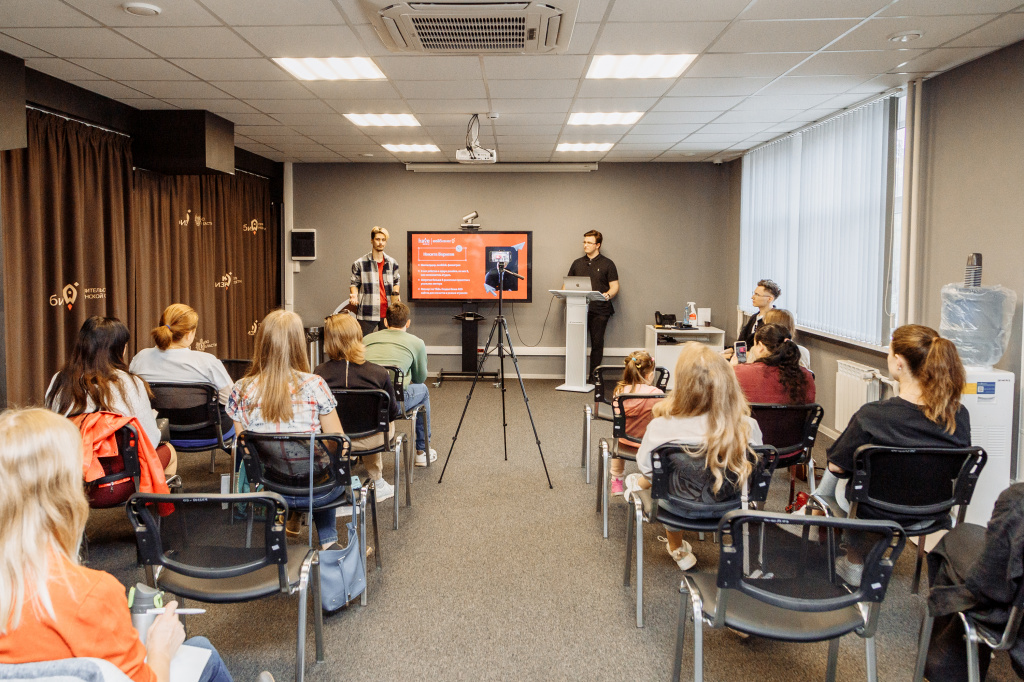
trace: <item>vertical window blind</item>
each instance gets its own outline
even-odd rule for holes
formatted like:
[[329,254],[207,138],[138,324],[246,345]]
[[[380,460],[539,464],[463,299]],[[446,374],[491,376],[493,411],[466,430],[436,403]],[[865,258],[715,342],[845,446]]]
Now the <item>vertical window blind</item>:
[[771,277],[784,288],[778,305],[792,310],[800,326],[857,341],[883,346],[889,333],[885,304],[889,234],[892,223],[892,150],[894,98],[889,97],[864,106],[746,155],[743,164],[741,218],[740,305],[749,308],[747,297],[759,278]]

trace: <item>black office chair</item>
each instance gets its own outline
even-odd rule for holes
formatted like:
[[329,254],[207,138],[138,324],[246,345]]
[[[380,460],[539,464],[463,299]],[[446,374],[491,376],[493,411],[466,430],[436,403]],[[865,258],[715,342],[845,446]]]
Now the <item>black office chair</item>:
[[814,464],[812,453],[819,426],[824,414],[823,408],[819,404],[791,405],[755,403],[750,405],[752,418],[757,421],[762,433],[763,442],[774,446],[779,454],[778,468],[790,468],[790,485],[789,504],[792,505],[795,497],[796,466],[807,465],[810,494],[814,494],[816,488]]
[[[628,587],[630,583],[630,566],[632,558],[634,527],[635,518],[636,569],[637,577],[636,602],[636,619],[638,628],[643,627],[643,522],[660,523],[672,531],[685,530],[701,533],[716,532],[721,518],[727,513],[741,508],[748,503],[752,504],[763,503],[767,498],[768,492],[778,459],[775,449],[770,446],[756,446],[747,454],[753,461],[754,467],[742,492],[734,498],[710,505],[700,505],[700,513],[707,514],[707,518],[694,518],[680,515],[660,505],[658,500],[672,500],[669,492],[671,471],[670,458],[675,454],[689,457],[681,445],[669,443],[652,450],[652,467],[651,488],[634,492],[632,508],[627,507],[626,530],[626,553],[623,585]],[[693,504],[676,500],[677,504],[688,505]]]
[[201,452],[210,451],[210,472],[215,472],[216,448],[230,454],[231,450],[230,443],[235,434],[233,424],[220,407],[218,391],[213,385],[204,383],[176,383],[154,382],[149,384],[153,396],[151,403],[159,418],[169,419],[170,437],[169,442],[180,452]]
[[[178,596],[182,607],[185,599],[217,604],[245,602],[278,594],[299,594],[295,682],[304,680],[306,623],[309,589],[311,585],[317,662],[324,660],[318,554],[308,546],[286,543],[285,523],[288,508],[283,497],[271,492],[263,493],[163,495],[137,493],[128,500],[127,513],[134,528],[141,563],[146,566],[150,585]],[[243,505],[248,510],[246,523],[238,522],[234,517],[236,505]]]
[[978,477],[987,460],[987,455],[981,447],[955,448],[902,448],[872,445],[863,445],[854,452],[854,474],[845,490],[850,506],[849,513],[845,512],[834,497],[813,495],[807,504],[835,517],[892,519],[900,524],[909,537],[919,537],[915,572],[912,585],[912,594],[918,592],[924,554],[925,536],[941,530],[947,530],[954,525],[950,514],[954,505],[959,507],[957,523],[963,523]]
[[[829,640],[826,680],[835,681],[840,636],[853,632],[865,639],[868,681],[877,680],[874,634],[893,567],[905,544],[907,537],[897,523],[735,510],[718,521],[719,561],[717,572],[687,572],[682,579],[673,680],[680,680],[688,605],[692,610],[694,630],[694,682],[702,682],[704,625],[717,629],[727,627],[744,634],[784,641],[809,643]],[[809,528],[817,528],[831,539],[837,531],[855,532],[871,544],[864,563],[864,578],[856,588],[848,588],[835,576],[835,546],[832,539],[824,545],[808,540]],[[748,546],[752,539],[768,537],[776,553],[784,543],[790,547],[786,561],[773,561],[771,570],[749,570],[748,562],[754,554]],[[804,526],[800,536],[791,535],[776,527],[781,524]]]
[[[626,417],[623,406],[631,400],[649,400],[656,401],[667,397],[662,393],[654,394],[622,394],[612,399],[613,419],[612,440],[603,438],[598,442],[601,455],[598,461],[597,511],[603,514],[603,538],[608,539],[608,512],[610,497],[611,476],[610,469],[611,459],[621,459],[635,462],[637,450],[642,438],[629,435],[626,431]],[[632,445],[624,445],[620,439],[628,440]]]
[[[590,458],[591,442],[591,426],[594,419],[611,422],[615,419],[612,409],[612,400],[616,386],[623,374],[623,365],[602,365],[595,368],[592,373],[590,379],[594,386],[594,405],[586,404],[584,408],[583,435],[581,458],[581,467],[586,467],[586,481],[589,485],[591,478]],[[652,384],[665,394],[670,375],[670,371],[662,367],[655,367]]]
[[231,379],[236,382],[243,378],[252,364],[252,359],[226,359],[221,361]]
[[[409,450],[413,450],[416,442],[416,421],[423,406],[417,406],[407,410],[405,403],[405,374],[403,370],[395,366],[383,366],[389,371],[399,404],[399,409],[402,415],[399,420],[408,421],[410,426],[408,441],[411,445]],[[430,453],[430,431],[429,427],[425,429],[426,463],[427,467],[431,466]]]
[[[408,455],[408,443],[404,434],[397,434],[392,441],[389,436],[389,427],[390,397],[384,389],[331,389],[338,404],[337,410],[344,431],[353,444],[350,456],[360,458],[384,452],[393,452],[395,471],[394,517],[393,528],[398,530],[399,498],[401,472],[400,453],[405,455],[405,468],[406,506],[411,506],[411,460]],[[379,446],[367,443],[379,437]],[[376,519],[374,519],[374,531],[376,536]]]

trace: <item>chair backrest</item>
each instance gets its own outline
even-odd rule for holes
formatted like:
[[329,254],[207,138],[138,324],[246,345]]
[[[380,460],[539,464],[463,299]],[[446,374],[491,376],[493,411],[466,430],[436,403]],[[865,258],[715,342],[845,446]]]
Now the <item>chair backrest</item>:
[[[604,403],[611,406],[616,386],[623,376],[623,365],[600,365],[593,370],[590,378],[595,387],[594,398],[595,403]],[[670,376],[670,371],[662,367],[655,367],[652,384],[665,393]]]
[[752,418],[757,422],[761,430],[764,443],[773,445],[779,452],[780,457],[787,459],[795,455],[801,458],[812,450],[824,412],[823,408],[815,403],[804,405],[792,405],[756,403],[750,405]]
[[[758,601],[789,610],[803,612],[826,612],[845,608],[860,603],[881,603],[884,599],[893,568],[906,542],[906,533],[894,522],[738,510],[726,514],[719,524],[720,552],[717,585],[720,589],[718,608],[722,609],[729,590],[736,590]],[[854,588],[846,588],[836,577],[834,571],[835,548],[831,539],[824,544],[784,532],[779,526],[816,526],[822,535],[832,539],[835,531],[855,533],[860,546],[866,548],[860,585]],[[761,571],[751,571],[753,566],[744,566],[759,555],[763,563]],[[754,552],[749,545],[764,538],[763,552]],[[795,551],[785,551],[795,545]]]
[[663,393],[666,392],[667,387],[671,374],[667,368],[656,366],[655,369],[654,378],[652,384],[661,390]]
[[[748,452],[748,458],[754,466],[747,482],[747,494],[749,502],[764,502],[767,498],[770,483],[779,459],[779,455],[774,447],[766,445],[752,447]],[[684,446],[672,442],[655,448],[651,454],[652,461],[651,496],[655,499],[672,499],[670,493],[670,478],[673,468],[671,463],[673,455],[689,457]],[[704,505],[706,512],[717,506],[723,515],[737,506],[742,491],[737,490],[736,496],[712,505]]]
[[252,363],[252,359],[227,359],[221,361],[231,379],[236,382],[243,378],[248,370]]
[[405,373],[400,367],[385,365],[384,367],[389,373],[391,377],[396,396],[400,404],[400,410],[404,413],[404,406],[405,402],[404,391],[404,381]]
[[[871,445],[863,445],[854,452],[854,473],[846,492],[851,505],[851,516],[866,515],[887,518],[890,514],[905,521],[909,518],[934,519],[945,517],[953,507],[959,505],[961,521],[971,499],[978,477],[987,460],[987,455],[981,447],[955,448],[906,448]],[[867,515],[865,506],[872,511]]]
[[346,388],[344,389],[332,389],[332,393],[338,403],[337,411],[345,434],[351,439],[361,438],[379,433],[387,435],[389,428],[390,397],[384,389],[362,389]]
[[[109,508],[122,505],[130,495],[138,490],[141,474],[141,468],[138,451],[138,438],[135,430],[129,423],[117,430],[112,436],[116,444],[118,456],[99,458],[104,471],[104,476],[89,482],[86,486],[91,508]],[[119,486],[112,485],[131,478],[132,484]]]
[[626,420],[627,416],[624,410],[627,404],[633,401],[652,400],[648,408],[653,409],[653,404],[667,396],[663,393],[647,394],[626,394],[624,393],[612,398],[613,420],[613,437],[628,440],[633,443],[640,444],[642,440],[642,435],[638,436],[628,434],[626,431]]
[[[148,566],[163,567],[189,577],[203,579],[219,579],[232,578],[259,570],[269,565],[277,565],[282,591],[288,591],[287,564],[288,560],[285,523],[288,507],[281,495],[266,491],[257,493],[217,494],[154,494],[136,493],[129,499],[126,510],[134,529],[141,563]],[[159,585],[159,571],[153,572]]]
[[221,426],[218,391],[215,386],[205,383],[178,383],[154,382],[149,384],[153,395],[151,402],[153,408],[157,410],[158,418],[168,418],[172,440],[182,439],[199,430],[215,427],[221,447],[224,447]]
[[[257,433],[246,431],[238,436],[238,446],[242,453],[242,460],[252,487],[261,484],[266,490],[293,497],[308,497],[310,493],[310,434],[293,434]],[[314,442],[313,496],[321,495],[350,485],[351,464],[349,457],[351,442],[347,436],[339,434],[316,434]]]

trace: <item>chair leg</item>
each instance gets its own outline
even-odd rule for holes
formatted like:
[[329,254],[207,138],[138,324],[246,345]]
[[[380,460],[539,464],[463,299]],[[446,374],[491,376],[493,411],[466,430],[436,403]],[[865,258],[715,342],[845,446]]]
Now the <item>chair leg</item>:
[[317,554],[312,563],[311,581],[312,583],[312,604],[314,615],[314,633],[315,637],[316,661],[320,662],[325,659],[324,652],[323,627],[323,611],[321,602],[320,587],[320,569],[319,558]]
[[807,467],[808,475],[809,492],[813,496],[816,492],[815,465],[813,457],[808,457]]
[[610,460],[606,443],[602,449],[602,466],[601,479],[599,484],[601,488],[602,511],[603,521],[603,538],[608,539],[608,521],[611,483]]
[[[365,497],[361,495],[357,505],[354,505],[353,512],[358,513],[357,524],[357,531],[359,546],[360,559],[362,566],[364,578],[368,575],[366,563],[366,537],[365,506],[366,502]],[[360,596],[360,605],[365,607],[367,602],[368,580],[367,584]]]
[[928,647],[930,642],[934,621],[929,612],[926,604],[919,638],[918,653],[914,674],[912,682],[922,682],[927,656]]
[[865,638],[865,648],[867,675],[868,682],[877,682],[877,659],[875,641],[874,636]]
[[702,608],[700,614],[695,608],[693,611],[694,633],[694,678],[695,682],[703,682],[703,629]]
[[394,515],[393,524],[393,530],[398,530],[399,526],[399,496],[401,473],[402,466],[401,461],[402,457],[408,452],[408,441],[403,441],[400,454],[398,447],[395,451],[395,494],[393,500]]
[[981,682],[979,653],[977,632],[969,617],[965,617],[961,613],[961,619],[964,623],[966,634],[965,638],[966,642],[967,650],[968,682]]
[[305,644],[306,614],[308,606],[308,578],[306,584],[300,584],[299,593],[298,622],[296,664],[296,682],[304,682],[305,665],[304,652]]
[[796,492],[795,488],[796,480],[796,470],[795,466],[789,467],[790,481],[790,489],[788,505],[792,505],[794,501]]
[[[411,485],[415,456],[414,449],[410,448],[406,450],[409,454],[404,460],[406,480],[405,486],[406,498],[406,507],[411,507]],[[427,460],[429,466],[429,443],[428,441]]]
[[681,677],[682,658],[683,654],[687,613],[687,607],[689,600],[689,595],[685,581],[681,581],[680,590],[680,603],[677,629],[676,646],[672,679],[673,682],[678,682]]
[[627,504],[626,515],[626,540],[625,545],[626,551],[625,558],[623,586],[629,586],[630,582],[632,555],[633,541],[633,509]]
[[605,468],[605,463],[603,458],[603,454],[606,447],[606,443],[603,439],[599,441],[599,451],[597,477],[596,506],[596,513],[600,513],[602,508],[601,500],[602,498],[602,485]]
[[376,566],[379,571],[382,565],[381,552],[380,548],[377,515],[376,493],[375,489],[369,498],[369,503],[371,510],[371,515],[374,537]]
[[587,462],[589,455],[591,431],[590,432],[591,422],[591,407],[585,404],[583,423],[581,457],[581,468],[587,466]]
[[216,449],[210,449],[210,473],[216,473]]
[[925,540],[927,536],[919,536],[918,541],[916,563],[914,576],[912,584],[912,594],[918,594],[923,563],[925,552]]
[[829,641],[826,676],[826,682],[835,682],[837,669],[839,646],[840,642],[839,638],[830,639]]
[[636,564],[637,584],[636,593],[637,601],[636,605],[637,627],[642,629],[643,625],[643,541],[642,510],[638,507],[635,512],[636,544]]

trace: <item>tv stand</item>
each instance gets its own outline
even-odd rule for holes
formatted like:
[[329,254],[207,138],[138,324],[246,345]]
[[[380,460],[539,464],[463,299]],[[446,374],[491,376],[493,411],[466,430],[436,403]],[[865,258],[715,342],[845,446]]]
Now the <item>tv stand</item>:
[[[477,376],[478,350],[478,330],[477,323],[485,319],[478,311],[478,303],[463,303],[463,312],[452,317],[453,319],[461,322],[462,334],[461,371],[445,371],[442,367],[434,386],[439,387],[445,378],[456,379],[472,379]],[[481,372],[478,376],[498,379],[498,372]]]

